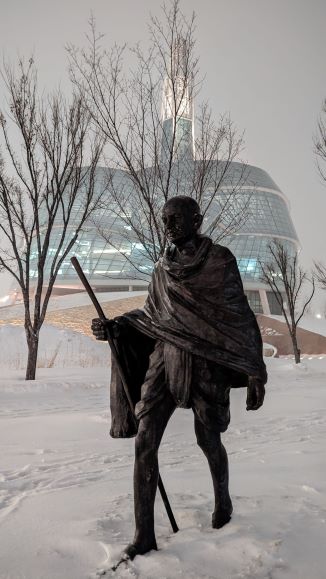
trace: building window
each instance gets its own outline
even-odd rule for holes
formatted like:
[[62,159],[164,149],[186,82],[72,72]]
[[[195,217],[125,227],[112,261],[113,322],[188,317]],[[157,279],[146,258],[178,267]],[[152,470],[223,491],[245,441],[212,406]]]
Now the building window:
[[256,313],[263,313],[263,312],[259,291],[249,290],[248,289],[245,293],[247,297],[249,305],[255,314]]
[[[282,309],[275,296],[273,292],[272,291],[268,291],[266,292],[269,305],[270,311],[272,315],[282,315]],[[285,297],[284,295],[284,299],[285,301]]]

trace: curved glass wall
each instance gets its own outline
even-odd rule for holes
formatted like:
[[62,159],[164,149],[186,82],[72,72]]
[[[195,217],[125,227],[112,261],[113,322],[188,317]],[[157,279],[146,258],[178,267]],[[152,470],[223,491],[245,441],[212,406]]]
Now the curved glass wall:
[[[261,264],[273,262],[269,247],[276,240],[281,241],[283,246],[288,250],[290,256],[294,256],[298,249],[298,238],[290,216],[286,199],[275,183],[266,172],[256,167],[249,166],[245,168],[240,163],[233,163],[231,169],[221,185],[221,191],[212,204],[204,219],[204,227],[208,234],[212,233],[209,226],[220,216],[221,244],[227,246],[236,257],[249,302],[253,310],[257,313],[263,312],[261,300],[262,296],[260,292],[265,291],[265,304],[269,304],[270,313],[279,314],[279,308],[266,294],[266,288],[261,280],[262,273]],[[235,229],[232,232],[232,223]]]
[[[138,280],[143,283],[142,287],[148,283],[153,265],[142,245],[128,226],[118,215],[118,208],[111,202],[107,201],[108,197],[103,196],[101,203],[84,225],[73,248],[62,263],[57,275],[56,286],[73,287],[79,280],[70,260],[73,255],[77,256],[83,270],[93,284],[109,288],[110,284],[115,281],[114,289],[116,289],[116,280],[127,280],[120,286],[128,290],[128,280]],[[132,194],[132,184],[128,174],[121,171],[110,172],[102,168],[97,168],[97,195],[105,189],[106,181],[110,180],[114,187],[120,187],[128,200]],[[62,234],[62,220],[59,214],[52,230],[45,270],[45,277],[50,275],[52,259],[58,248]],[[85,192],[81,190],[73,208],[65,242],[59,255],[61,255],[74,233],[74,228],[80,219],[84,206]],[[37,277],[37,248],[35,242],[31,256],[30,275],[32,283]],[[45,212],[43,216],[44,223],[47,217]]]
[[[205,214],[203,230],[210,235],[210,227],[217,223],[221,239],[217,235],[217,240],[228,247],[235,255],[251,306],[257,313],[262,311],[261,292],[262,287],[260,262],[269,263],[271,260],[268,246],[275,239],[280,239],[294,256],[298,246],[297,237],[284,196],[266,172],[256,167],[246,166],[239,163],[232,163],[219,192]],[[79,281],[70,262],[71,255],[77,255],[83,269],[94,286],[108,289],[123,288],[128,289],[131,279],[143,288],[149,280],[153,266],[152,261],[132,229],[119,215],[119,209],[110,202],[103,202],[84,227],[73,249],[62,264],[55,285],[65,287],[74,286]],[[102,186],[102,182],[109,178],[113,187],[120,187],[132,213],[133,185],[128,174],[122,171],[108,171],[99,167],[98,172],[98,187]],[[175,167],[176,182],[179,186],[175,194],[189,194],[190,190],[187,184],[188,166]],[[61,230],[59,219],[51,235],[48,264],[49,269],[51,257],[58,247]],[[74,219],[78,220],[83,204],[83,191],[75,208],[70,229],[73,233]],[[203,205],[211,198],[210,179],[207,179],[207,192],[203,199]],[[223,163],[211,165],[212,175],[223,170]],[[35,279],[37,272],[31,263],[31,277]],[[142,220],[142,212],[136,208],[137,219]],[[234,222],[235,230],[230,233],[229,224]],[[190,170],[196,171],[196,162],[192,162]],[[236,219],[240,214],[243,218],[237,223]],[[273,303],[266,298],[265,303]],[[34,249],[34,258],[38,255]]]
[[[271,256],[269,246],[275,238],[272,234],[271,236],[253,235],[255,234],[245,235],[237,234],[224,239],[223,244],[227,246],[236,257],[240,273],[243,281],[261,283],[260,279],[262,274],[260,263],[271,263]],[[295,255],[297,248],[296,244],[292,241],[282,239],[282,243],[291,255]]]
[[269,192],[265,192],[258,190],[243,192],[241,196],[246,213],[246,220],[240,226],[238,232],[266,234],[297,239],[296,233],[288,211],[287,205],[284,199],[277,194]]

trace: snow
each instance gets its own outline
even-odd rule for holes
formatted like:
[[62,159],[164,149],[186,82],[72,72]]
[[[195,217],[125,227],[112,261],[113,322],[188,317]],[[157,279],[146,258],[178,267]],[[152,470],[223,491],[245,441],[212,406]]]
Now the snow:
[[[41,329],[40,334],[38,361],[38,368],[64,367],[67,366],[71,367],[102,366],[107,366],[108,362],[108,348],[106,343],[97,342],[79,333],[44,324]],[[24,328],[20,326],[6,325],[0,327],[0,368],[13,369],[26,369],[27,353],[26,338]]]
[[[316,357],[297,367],[288,359],[267,359],[270,378],[264,407],[256,412],[245,412],[245,390],[232,391],[232,419],[230,429],[222,436],[230,461],[230,489],[234,506],[232,521],[221,530],[214,530],[209,526],[213,504],[212,486],[206,461],[195,441],[191,410],[176,410],[169,424],[160,449],[160,470],[180,531],[173,535],[159,495],[156,502],[156,530],[159,549],[120,567],[113,576],[117,578],[168,579],[182,577],[200,579],[325,579],[326,501],[325,435],[326,431],[326,358]],[[5,355],[1,357],[0,394],[0,579],[94,579],[101,570],[109,568],[132,537],[133,521],[132,480],[134,440],[114,440],[109,437],[108,369],[104,366],[95,367],[100,353],[106,356],[107,346],[84,337],[84,349],[88,348],[88,366],[78,367],[77,344],[73,357],[63,351],[53,367],[39,368],[36,382],[24,382],[24,369],[4,366]],[[19,341],[7,326],[1,336],[1,348],[20,350]],[[55,343],[58,337],[53,329],[47,328],[49,342]],[[74,361],[74,367],[69,367],[69,359]]]

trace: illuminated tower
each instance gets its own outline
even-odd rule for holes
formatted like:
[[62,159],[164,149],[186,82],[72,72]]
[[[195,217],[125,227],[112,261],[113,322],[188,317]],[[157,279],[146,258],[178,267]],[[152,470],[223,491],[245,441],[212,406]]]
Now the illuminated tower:
[[194,160],[194,125],[193,88],[193,81],[191,69],[189,62],[189,53],[184,39],[180,39],[175,45],[170,73],[165,79],[163,88],[162,111],[162,130],[161,163],[168,163],[170,159],[181,162],[185,160]]

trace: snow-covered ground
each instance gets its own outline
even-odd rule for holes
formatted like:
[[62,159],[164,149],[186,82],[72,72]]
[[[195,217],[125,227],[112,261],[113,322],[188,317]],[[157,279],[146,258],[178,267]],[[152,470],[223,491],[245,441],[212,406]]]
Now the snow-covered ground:
[[[37,364],[38,368],[77,367],[81,368],[90,366],[99,367],[108,365],[109,355],[107,343],[98,342],[79,333],[44,324],[41,329],[40,334],[39,348]],[[22,369],[26,368],[27,356],[27,348],[25,331],[23,327],[11,325],[0,326],[0,369]]]
[[[245,391],[232,391],[232,423],[223,439],[230,457],[230,485],[234,506],[234,514],[230,523],[220,530],[210,529],[210,518],[213,505],[212,487],[206,460],[195,443],[192,414],[189,410],[176,410],[169,424],[160,449],[161,474],[180,528],[179,534],[172,533],[159,495],[156,504],[156,527],[159,551],[137,558],[127,567],[121,566],[114,575],[118,578],[169,579],[183,577],[194,579],[324,579],[326,575],[326,477],[325,454],[326,416],[326,359],[314,358],[295,368],[290,360],[268,359],[269,379],[265,406],[257,412],[245,412]],[[0,579],[83,579],[95,577],[97,570],[109,568],[132,537],[133,519],[132,483],[133,440],[114,440],[109,437],[108,370],[104,367],[55,367],[39,369],[36,382],[24,382],[22,371],[0,367]],[[84,337],[88,344],[90,354],[95,343]]]

